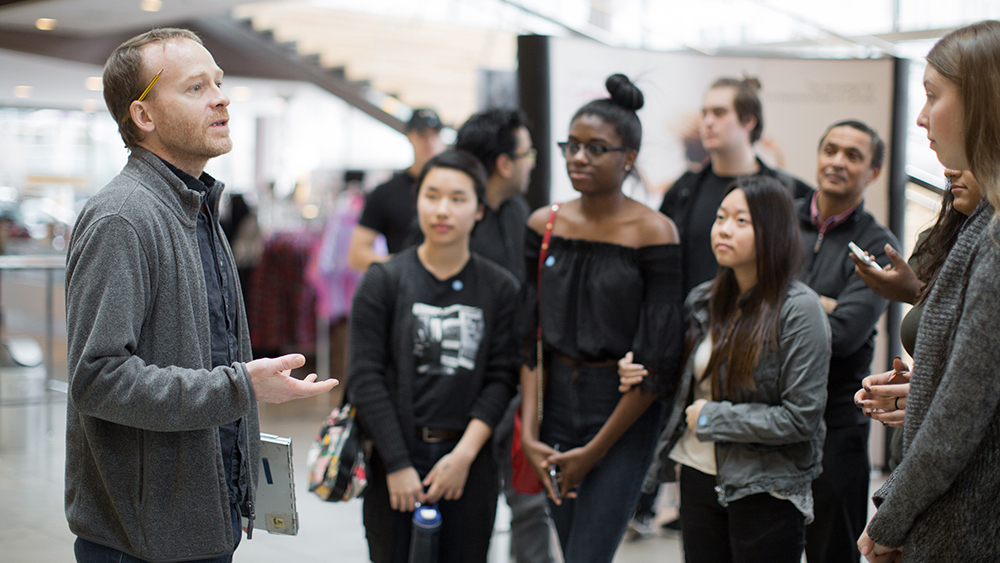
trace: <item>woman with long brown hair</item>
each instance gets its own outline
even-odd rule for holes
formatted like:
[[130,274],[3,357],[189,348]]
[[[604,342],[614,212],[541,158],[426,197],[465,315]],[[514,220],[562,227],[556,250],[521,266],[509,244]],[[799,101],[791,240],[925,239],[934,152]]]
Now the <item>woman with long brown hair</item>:
[[[802,245],[790,196],[777,180],[757,176],[741,178],[721,203],[711,233],[712,249],[720,266],[717,277],[692,289],[685,302],[685,310],[691,320],[688,332],[689,352],[674,405],[658,449],[661,480],[673,480],[673,465],[680,464],[680,519],[686,562],[800,562],[805,543],[805,526],[812,518],[811,481],[820,473],[825,429],[823,418],[830,353],[830,330],[818,295],[794,277],[801,265]],[[623,384],[634,384],[641,367],[624,363],[619,371]]]
[[916,123],[926,129],[931,147],[945,168],[972,171],[988,204],[976,208],[951,248],[928,295],[918,329],[904,425],[902,461],[874,497],[878,510],[858,543],[862,554],[870,561],[995,561],[1000,559],[1000,502],[1000,465],[996,462],[1000,442],[1000,319],[995,312],[1000,296],[1000,224],[995,217],[1000,202],[1000,58],[1000,21],[984,21],[955,30],[941,39],[928,54],[923,83],[928,97]]

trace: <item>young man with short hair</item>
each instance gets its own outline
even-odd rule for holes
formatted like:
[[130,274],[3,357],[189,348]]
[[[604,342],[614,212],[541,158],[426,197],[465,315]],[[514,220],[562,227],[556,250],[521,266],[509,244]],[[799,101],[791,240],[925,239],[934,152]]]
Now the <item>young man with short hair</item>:
[[710,243],[710,232],[715,220],[716,212],[730,185],[740,176],[760,174],[778,179],[795,199],[812,193],[808,185],[788,174],[768,167],[756,156],[753,146],[760,139],[763,129],[763,111],[757,92],[759,85],[756,79],[720,78],[714,82],[704,97],[699,131],[702,144],[710,158],[709,165],[697,172],[687,172],[679,178],[665,195],[660,211],[672,219],[678,227],[683,247],[683,286],[685,294],[695,286],[714,277],[718,268]]
[[[414,162],[407,169],[397,172],[386,182],[376,187],[366,198],[365,206],[358,223],[355,227],[349,244],[348,265],[359,271],[365,271],[371,263],[385,261],[394,254],[405,248],[418,244],[423,240],[416,218],[416,180],[427,161],[445,149],[440,136],[442,124],[438,115],[432,108],[415,109],[406,126],[406,136],[414,150]],[[373,246],[379,233],[385,237],[388,256],[379,255]]]

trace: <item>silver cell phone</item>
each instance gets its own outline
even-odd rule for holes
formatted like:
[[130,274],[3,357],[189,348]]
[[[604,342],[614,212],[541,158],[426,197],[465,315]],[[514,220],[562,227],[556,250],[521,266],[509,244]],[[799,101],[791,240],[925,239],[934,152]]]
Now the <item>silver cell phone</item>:
[[559,483],[560,471],[557,465],[549,465],[549,475],[552,487],[554,491],[556,498],[560,498],[560,485]]
[[882,269],[880,265],[878,265],[876,261],[865,254],[865,252],[857,245],[852,241],[850,241],[848,246],[852,253],[856,256],[863,262],[869,266],[878,269]]

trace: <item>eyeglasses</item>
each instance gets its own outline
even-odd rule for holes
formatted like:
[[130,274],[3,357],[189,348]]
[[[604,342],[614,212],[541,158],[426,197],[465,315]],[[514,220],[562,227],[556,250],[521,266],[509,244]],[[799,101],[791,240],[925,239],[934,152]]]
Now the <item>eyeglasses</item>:
[[615,147],[597,143],[589,143],[583,144],[574,141],[558,142],[557,145],[561,150],[565,158],[570,158],[577,154],[581,147],[588,158],[595,159],[610,151],[625,152],[630,150],[624,147]]
[[152,88],[156,83],[159,79],[164,70],[162,67],[159,72],[154,76],[149,84],[138,98],[137,101],[143,101]]
[[520,153],[513,153],[511,156],[513,160],[517,160],[523,158],[529,158],[533,160],[537,157],[537,150],[534,148],[530,148],[525,151]]

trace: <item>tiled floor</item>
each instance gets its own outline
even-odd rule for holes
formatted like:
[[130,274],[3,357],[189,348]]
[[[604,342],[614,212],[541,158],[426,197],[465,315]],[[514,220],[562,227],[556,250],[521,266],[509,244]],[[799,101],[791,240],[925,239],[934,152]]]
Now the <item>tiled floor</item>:
[[[69,531],[63,512],[63,481],[65,457],[65,395],[45,390],[44,372],[39,368],[14,370],[0,367],[0,440],[0,563],[72,563],[74,537]],[[234,560],[240,563],[273,563],[277,561],[359,563],[367,562],[367,548],[361,524],[361,502],[323,503],[305,490],[306,451],[323,418],[340,399],[339,388],[328,396],[284,404],[261,406],[262,431],[292,437],[300,530],[296,537],[272,535],[258,531],[252,541],[242,541]],[[17,284],[9,274],[2,279],[4,336],[23,332],[44,343],[41,277],[26,275],[28,283]],[[682,561],[678,534],[668,531],[649,538],[623,542],[614,561],[618,563],[673,563]],[[507,562],[504,553],[509,550],[509,512],[501,501],[489,563]],[[65,323],[61,320],[55,324],[54,358],[56,378],[65,380]],[[60,287],[56,289],[55,318],[64,319]],[[875,478],[872,485],[879,486],[881,476]]]
[[[45,390],[44,371],[40,368],[24,370],[0,367],[0,438],[0,563],[73,563],[73,535],[69,531],[63,512],[63,481],[65,457],[65,394]],[[327,396],[279,405],[261,405],[261,431],[292,437],[300,531],[296,537],[273,535],[257,530],[252,541],[242,541],[234,560],[240,563],[272,563],[276,561],[364,563],[368,558],[361,518],[361,502],[325,503],[307,492],[305,470],[307,448],[332,405],[340,402],[339,389]],[[28,335],[43,344],[45,290],[42,273],[31,271],[16,274],[6,273],[2,279],[2,327],[5,338],[13,334]],[[670,534],[623,543],[615,562],[646,562],[671,563],[681,561],[679,538]],[[60,278],[54,291],[54,377],[65,382],[65,315]],[[502,554],[509,549],[509,513],[501,500],[490,563],[506,562]]]
[[[65,397],[52,392],[50,401],[41,404],[0,406],[0,555],[0,561],[7,563],[69,563],[74,561],[72,546],[75,538],[69,531],[63,513],[63,498]],[[243,540],[234,560],[243,563],[286,561],[326,563],[332,562],[367,562],[367,548],[361,523],[361,502],[324,503],[306,491],[305,481],[305,456],[308,445],[329,407],[326,400],[311,400],[283,405],[262,406],[262,431],[292,437],[300,531],[296,537],[272,535],[257,530],[252,541]],[[664,563],[680,561],[680,543],[675,535],[664,536],[624,542],[615,560],[620,563],[653,561]],[[503,522],[503,505],[496,528],[493,550],[501,553],[508,544],[507,524]],[[491,555],[491,563],[506,561],[498,552]],[[9,377],[0,371],[0,383]]]

